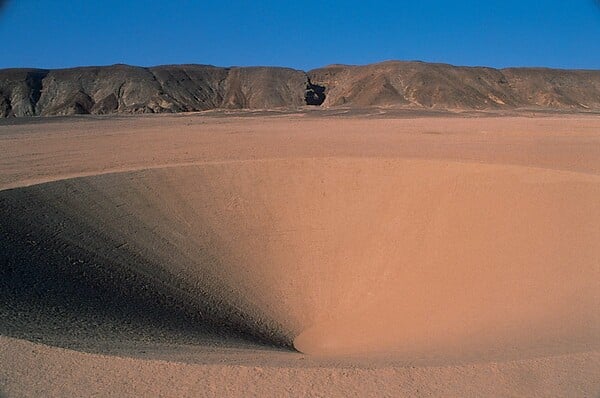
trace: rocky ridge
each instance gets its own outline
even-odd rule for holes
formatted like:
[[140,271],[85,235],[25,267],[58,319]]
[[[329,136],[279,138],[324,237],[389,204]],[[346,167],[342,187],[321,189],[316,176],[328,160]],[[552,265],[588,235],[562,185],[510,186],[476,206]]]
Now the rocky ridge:
[[564,70],[540,68],[519,68],[497,69],[481,67],[465,67],[417,62],[388,61],[364,66],[333,65],[307,72],[281,67],[238,67],[224,68],[206,65],[179,65],[148,67],[119,65],[51,70],[37,69],[0,69],[0,117],[87,114],[184,112],[217,109],[254,109],[297,108],[305,106],[347,106],[354,107],[387,106],[427,109],[472,110],[529,108],[579,111],[600,110],[600,70]]

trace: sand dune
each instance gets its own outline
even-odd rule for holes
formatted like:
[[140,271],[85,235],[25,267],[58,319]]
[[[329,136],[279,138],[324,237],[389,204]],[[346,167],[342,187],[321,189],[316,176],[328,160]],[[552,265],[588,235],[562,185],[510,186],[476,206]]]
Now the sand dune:
[[[327,386],[327,373],[355,392],[424,395],[490,395],[591,396],[598,393],[600,337],[600,181],[595,119],[534,119],[543,126],[518,133],[498,131],[522,120],[500,118],[461,120],[460,133],[452,133],[452,123],[442,119],[408,122],[397,120],[335,120],[334,124],[350,126],[339,133],[328,129],[328,119],[205,119],[203,125],[186,125],[184,118],[95,121],[101,129],[75,138],[80,148],[100,140],[92,171],[87,153],[66,152],[70,167],[57,167],[50,153],[63,141],[65,124],[3,125],[0,138],[7,148],[29,142],[29,153],[5,159],[4,189],[0,191],[0,333],[6,336],[0,340],[0,380],[9,395],[76,394],[83,385],[107,395],[106,382],[122,393],[127,387],[123,372],[133,377],[131,395],[146,393],[188,394],[211,385],[204,393],[239,394],[252,382],[259,393],[281,385],[311,394],[344,394]],[[227,131],[237,131],[237,144],[226,146],[231,153],[189,144],[200,135],[223,143]],[[173,135],[148,147],[148,131],[138,126],[148,123],[171,125]],[[33,345],[24,339],[82,351],[134,357],[125,359]],[[162,142],[190,158],[178,160],[155,151]],[[225,376],[228,392],[207,379],[216,372]],[[182,391],[183,375],[205,381]],[[399,134],[394,127],[411,122],[416,134]],[[49,385],[47,391],[23,371],[27,368]],[[115,128],[127,136],[131,145],[112,148],[120,139]],[[52,363],[60,364],[63,375],[43,374]],[[268,125],[275,131],[266,138],[254,129]],[[361,138],[375,141],[358,148],[354,143]],[[159,373],[170,379],[145,380]],[[377,125],[379,135],[362,130]],[[98,370],[101,384],[91,381]],[[484,135],[467,132],[486,128]],[[295,135],[295,128],[311,135]]]

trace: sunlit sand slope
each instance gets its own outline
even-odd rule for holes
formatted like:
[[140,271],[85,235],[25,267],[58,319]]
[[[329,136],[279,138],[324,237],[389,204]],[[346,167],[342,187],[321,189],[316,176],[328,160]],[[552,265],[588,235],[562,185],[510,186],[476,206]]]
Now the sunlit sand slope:
[[75,397],[86,396],[115,397],[163,396],[168,397],[288,396],[311,397],[385,396],[412,397],[597,397],[600,390],[597,383],[600,353],[588,353],[497,363],[483,363],[460,366],[433,366],[429,367],[397,366],[344,367],[330,366],[299,367],[298,363],[305,362],[296,360],[283,367],[227,365],[202,365],[93,355],[40,345],[24,341],[0,337],[0,357],[5,358],[0,371],[0,378],[3,382],[0,392],[10,397]]
[[142,170],[71,179],[0,192],[2,257],[10,265],[2,268],[2,291],[5,301],[40,308],[64,305],[64,317],[85,318],[102,307],[108,318],[116,313],[159,318],[157,311],[193,320],[221,333],[231,332],[318,355],[393,352],[405,358],[468,358],[526,357],[553,346],[562,352],[589,349],[600,342],[600,200],[600,178],[594,175],[522,167],[419,160],[332,159],[293,159],[213,163]]

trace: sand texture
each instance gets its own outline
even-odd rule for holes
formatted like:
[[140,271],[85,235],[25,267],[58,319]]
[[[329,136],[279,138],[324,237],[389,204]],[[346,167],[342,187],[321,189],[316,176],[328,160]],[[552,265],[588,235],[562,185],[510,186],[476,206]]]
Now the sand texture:
[[0,396],[457,396],[519,396],[596,397],[600,395],[600,118],[592,115],[545,115],[527,116],[394,114],[373,110],[362,112],[253,113],[249,112],[90,118],[25,119],[0,124]]

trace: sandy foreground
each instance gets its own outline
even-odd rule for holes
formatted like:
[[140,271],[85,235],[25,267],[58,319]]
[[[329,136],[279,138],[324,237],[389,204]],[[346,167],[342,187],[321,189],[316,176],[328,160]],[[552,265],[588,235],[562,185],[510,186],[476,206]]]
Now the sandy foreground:
[[600,119],[597,115],[443,116],[366,114],[226,114],[211,112],[203,114],[6,120],[0,124],[0,396],[525,396],[600,397]]

